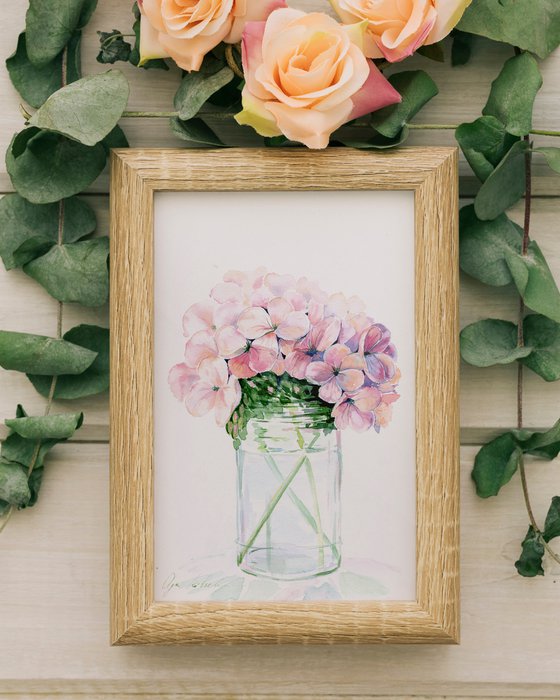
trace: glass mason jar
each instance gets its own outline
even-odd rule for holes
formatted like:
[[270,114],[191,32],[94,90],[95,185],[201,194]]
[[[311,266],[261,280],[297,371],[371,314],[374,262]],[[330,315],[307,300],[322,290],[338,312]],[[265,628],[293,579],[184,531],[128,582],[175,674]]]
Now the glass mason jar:
[[340,488],[342,463],[339,433],[334,429],[330,415],[331,407],[321,403],[308,402],[269,407],[254,413],[247,423],[245,436],[237,450],[238,527],[237,562],[240,569],[254,575],[285,580],[305,579],[332,572],[340,566]]

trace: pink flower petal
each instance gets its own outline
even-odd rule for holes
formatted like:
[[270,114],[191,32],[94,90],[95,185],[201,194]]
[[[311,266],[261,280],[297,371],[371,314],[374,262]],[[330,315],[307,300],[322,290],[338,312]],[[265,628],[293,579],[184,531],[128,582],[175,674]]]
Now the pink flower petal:
[[278,359],[278,343],[273,332],[254,341],[249,351],[249,366],[258,373],[270,371]]
[[307,368],[305,377],[312,383],[317,384],[324,384],[334,377],[333,369],[332,365],[322,361],[317,361],[309,364]]
[[351,352],[349,348],[344,345],[340,344],[335,344],[326,350],[323,358],[325,363],[335,368],[339,368],[344,360]]
[[210,385],[203,381],[199,381],[192,386],[185,399],[185,404],[189,413],[194,416],[202,416],[209,412],[214,406],[217,394]]
[[227,383],[229,375],[227,363],[223,359],[217,358],[207,358],[201,362],[198,370],[201,380],[213,387],[223,388]]
[[184,363],[180,363],[171,368],[168,377],[168,382],[173,394],[178,400],[183,401],[193,385],[198,381],[199,377],[197,372]]
[[346,369],[341,371],[336,377],[337,383],[344,392],[354,392],[362,386],[364,382],[364,375],[361,370],[353,369]]
[[183,317],[183,332],[186,337],[190,337],[197,332],[203,330],[208,330],[212,329],[215,304],[211,301],[195,303],[186,311]]
[[217,356],[217,346],[213,334],[208,331],[199,331],[193,335],[191,339],[186,343],[184,356],[186,364],[190,367],[196,369],[204,359]]
[[375,410],[381,401],[382,394],[376,387],[366,387],[361,389],[354,395],[352,397],[354,404],[361,412],[369,412]]
[[285,365],[286,370],[290,376],[301,380],[305,379],[307,369],[312,360],[312,356],[297,350],[287,355]]
[[320,352],[324,352],[332,345],[336,343],[341,327],[341,320],[335,317],[330,317],[319,322],[313,327],[310,333],[311,338],[310,342],[315,349]]
[[222,358],[229,359],[241,355],[247,348],[247,341],[243,334],[231,326],[226,326],[218,331],[216,334],[216,342],[218,353]]
[[240,332],[248,339],[256,339],[268,333],[272,330],[272,323],[269,315],[262,307],[251,307],[242,312],[237,321],[237,326]]
[[389,330],[381,324],[374,324],[362,334],[360,341],[360,351],[363,353],[379,353],[384,351],[390,343],[391,335]]
[[214,327],[218,329],[230,325],[234,325],[243,309],[243,306],[237,302],[227,302],[222,304],[217,305],[214,311],[213,319]]
[[273,326],[278,326],[293,310],[293,308],[289,302],[282,297],[276,297],[271,299],[267,307],[268,313],[272,322]]
[[243,291],[240,286],[232,282],[227,282],[216,285],[211,291],[211,297],[219,303],[235,302],[239,303],[243,301]]
[[287,340],[296,340],[301,338],[307,334],[310,326],[308,318],[306,314],[300,311],[293,311],[286,316],[285,320],[279,324],[276,330],[277,337]]
[[217,426],[224,427],[229,420],[233,412],[240,402],[241,398],[241,390],[238,379],[234,377],[230,377],[228,385],[217,392],[215,403],[215,419]]
[[402,100],[401,96],[382,74],[372,61],[368,61],[369,70],[369,74],[366,81],[359,91],[352,96],[353,109],[349,118],[353,120],[392,104],[400,103]]
[[[319,397],[325,402],[334,404],[340,399],[342,395],[342,391],[336,378],[334,376],[319,388]],[[312,367],[315,363],[312,363]]]

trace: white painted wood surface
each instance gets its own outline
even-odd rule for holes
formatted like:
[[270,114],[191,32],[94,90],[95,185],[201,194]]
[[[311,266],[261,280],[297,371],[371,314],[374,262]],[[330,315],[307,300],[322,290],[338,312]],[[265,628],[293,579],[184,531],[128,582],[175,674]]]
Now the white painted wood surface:
[[[107,398],[101,396],[79,404],[86,412],[86,424],[74,443],[57,447],[52,453],[40,502],[34,509],[16,514],[0,538],[0,698],[114,698],[191,697],[358,697],[399,698],[488,697],[560,697],[560,568],[547,563],[547,577],[534,580],[520,579],[513,568],[527,520],[517,477],[497,500],[483,501],[475,497],[469,476],[477,441],[515,423],[515,368],[476,370],[464,366],[462,375],[463,479],[462,536],[462,645],[454,648],[291,648],[110,648],[108,642],[108,533]],[[507,49],[481,41],[473,65],[453,70],[418,58],[417,65],[427,68],[440,87],[440,95],[417,117],[418,122],[458,123],[478,116],[491,83],[507,54]],[[56,326],[56,304],[37,284],[18,271],[7,273],[0,270],[0,328],[54,334]],[[537,163],[533,231],[560,280],[560,180]],[[509,289],[490,289],[465,278],[462,282],[462,324],[488,316],[515,319],[516,304]],[[170,110],[178,73],[146,72],[124,67],[133,87],[129,109]],[[96,61],[96,30],[129,29],[129,0],[101,0],[84,42],[84,69],[86,73],[105,70]],[[558,418],[560,389],[526,372],[526,422],[531,427],[547,428]],[[535,110],[535,128],[560,128],[560,55],[559,51],[542,66],[545,82]],[[30,412],[41,411],[43,403],[23,376],[10,372],[0,373],[0,416],[9,417],[21,401]],[[535,511],[543,518],[551,495],[560,493],[559,460],[552,464],[536,463],[528,469]],[[16,95],[4,70],[0,70],[0,149],[3,153],[13,133],[23,127]],[[133,146],[184,146],[170,135],[165,120],[122,122]],[[7,56],[24,24],[26,1],[0,5],[0,44]],[[98,214],[100,234],[107,233],[107,175],[102,176],[87,196]],[[82,322],[107,323],[107,309],[87,310],[66,306],[64,329]],[[414,143],[442,145],[452,143],[453,132],[414,132]],[[293,0],[292,6],[324,10],[327,0]],[[12,186],[2,167],[0,174],[0,192],[10,192]],[[463,196],[472,195],[475,181],[467,176],[462,181]],[[247,130],[241,140],[248,145],[257,143]],[[540,146],[553,141],[537,136]]]

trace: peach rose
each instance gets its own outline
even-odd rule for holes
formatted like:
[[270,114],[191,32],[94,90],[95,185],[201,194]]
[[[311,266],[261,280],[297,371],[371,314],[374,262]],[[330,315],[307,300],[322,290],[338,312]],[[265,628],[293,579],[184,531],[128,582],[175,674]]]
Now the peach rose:
[[330,134],[344,123],[401,100],[400,96],[374,65],[364,57],[362,44],[366,26],[365,22],[350,26],[343,26],[323,13],[307,13],[287,8],[273,11],[266,22],[251,22],[247,24],[243,36],[243,64],[246,83],[242,93],[243,109],[235,118],[239,124],[252,126],[260,135],[268,137],[281,135],[315,149],[326,148]]
[[329,0],[343,22],[350,24],[360,21],[367,21],[368,27],[365,52],[369,58],[384,58],[391,62],[398,62],[411,55],[421,46],[435,43],[446,37],[459,21],[472,0]]
[[266,19],[273,10],[286,6],[285,0],[138,0],[141,13],[140,48],[141,64],[149,59],[171,57],[179,67],[187,71],[196,71],[200,69],[204,56],[221,42],[234,43],[239,42],[246,22]]

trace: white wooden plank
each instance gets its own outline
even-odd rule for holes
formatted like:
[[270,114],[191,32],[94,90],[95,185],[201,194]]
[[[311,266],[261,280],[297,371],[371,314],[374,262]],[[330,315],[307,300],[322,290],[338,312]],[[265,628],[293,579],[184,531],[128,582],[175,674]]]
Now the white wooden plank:
[[[110,648],[108,626],[108,449],[101,445],[64,445],[53,449],[40,501],[34,509],[15,514],[0,539],[0,568],[2,572],[0,692],[48,692],[51,686],[70,694],[79,687],[82,692],[154,692],[237,695],[274,693],[321,697],[384,694],[559,697],[560,691],[557,633],[560,616],[557,594],[560,570],[547,564],[548,576],[534,580],[520,578],[512,568],[527,521],[517,477],[496,500],[483,501],[475,497],[469,475],[474,448],[463,449],[462,526],[462,645],[455,647],[279,647]],[[541,519],[557,486],[558,462],[528,467],[536,515]]]

